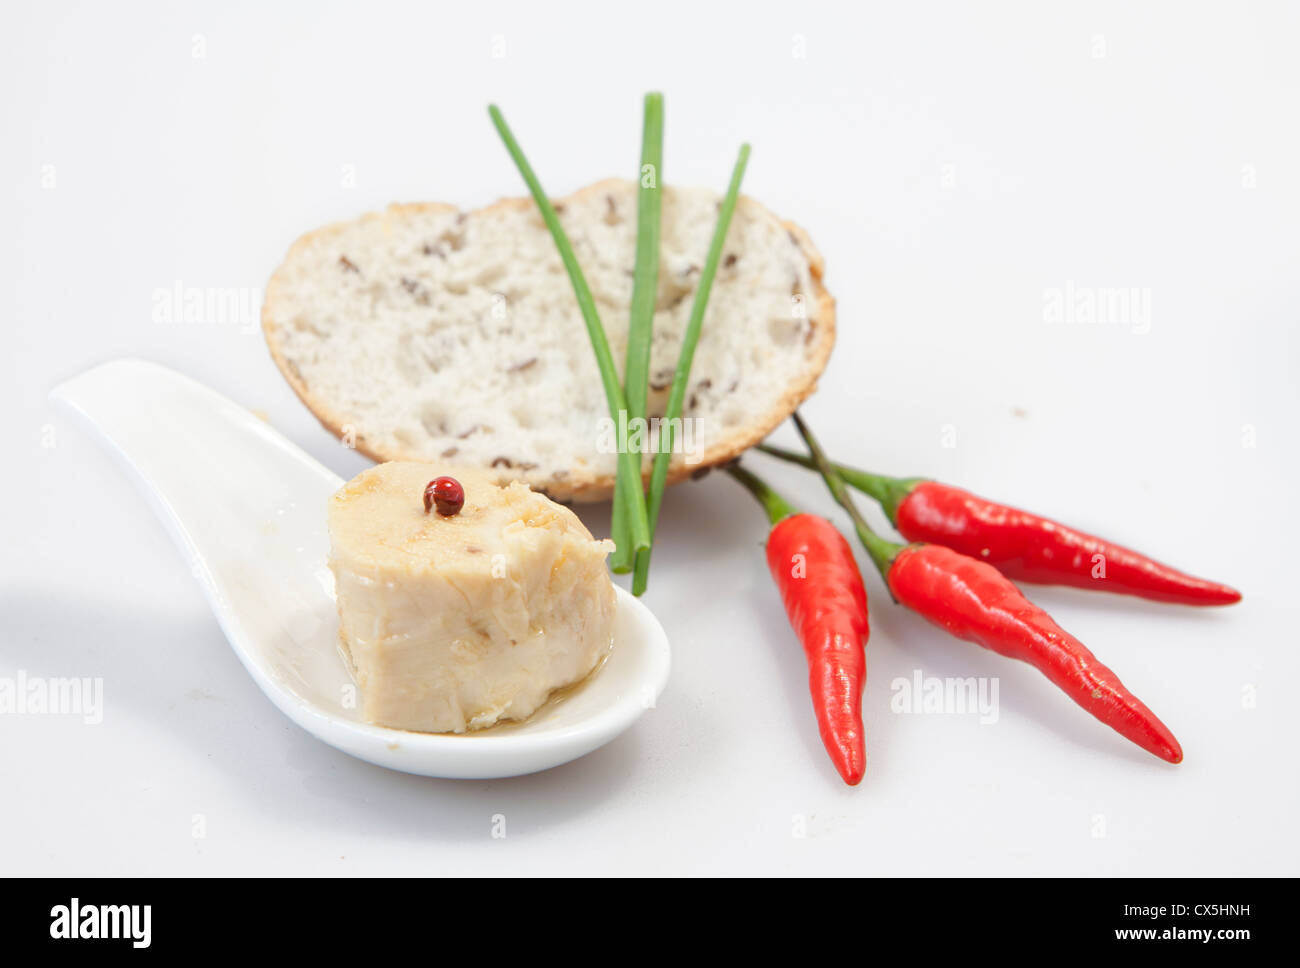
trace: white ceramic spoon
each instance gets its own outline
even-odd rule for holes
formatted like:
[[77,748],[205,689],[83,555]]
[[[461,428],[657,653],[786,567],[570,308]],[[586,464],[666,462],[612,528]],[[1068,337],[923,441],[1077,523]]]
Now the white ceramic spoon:
[[230,643],[255,682],[283,713],[323,742],[369,762],[408,773],[451,778],[496,778],[541,771],[590,753],[629,727],[662,691],[670,668],[665,632],[649,610],[620,587],[614,649],[605,664],[587,682],[525,721],[467,735],[421,734],[366,724],[344,702],[351,681],[338,650],[332,575],[327,566],[326,501],[343,481],[255,416],[201,384],[161,366],[137,360],[120,360],[100,365],[54,388],[52,398],[78,415],[137,478],[189,560]]

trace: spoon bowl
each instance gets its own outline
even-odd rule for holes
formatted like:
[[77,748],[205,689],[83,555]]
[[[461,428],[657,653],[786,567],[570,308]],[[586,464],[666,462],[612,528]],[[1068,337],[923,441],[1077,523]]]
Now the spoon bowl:
[[286,716],[325,743],[373,764],[409,773],[448,778],[483,779],[520,775],[551,768],[591,752],[624,731],[657,699],[668,679],[669,648],[662,626],[641,602],[619,587],[613,650],[597,671],[525,720],[467,734],[416,733],[370,724],[359,719],[356,689],[340,653],[326,522],[327,500],[344,481],[251,413],[207,387],[165,367],[139,360],[117,360],[95,367],[55,387],[50,398],[79,418],[134,476],[184,553],[235,653],[259,687]]

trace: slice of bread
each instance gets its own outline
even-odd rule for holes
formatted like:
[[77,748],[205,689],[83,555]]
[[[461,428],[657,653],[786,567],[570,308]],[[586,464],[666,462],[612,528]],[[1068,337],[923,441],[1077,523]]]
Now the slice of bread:
[[[487,467],[503,482],[520,480],[558,500],[585,502],[610,498],[615,477],[617,444],[595,358],[567,274],[532,199],[508,199],[471,213],[441,204],[406,204],[309,233],[296,242],[268,284],[261,320],[274,360],[299,396],[329,430],[375,460],[420,460]],[[803,231],[742,196],[731,224],[694,359],[683,415],[691,420],[671,463],[670,482],[729,460],[763,438],[814,390],[835,341],[834,301],[821,284],[822,259]],[[555,202],[592,292],[620,373],[625,359],[636,237],[636,185],[609,179]],[[662,416],[697,283],[713,230],[721,196],[708,190],[666,187],[663,191],[659,282],[650,373],[649,415]]]

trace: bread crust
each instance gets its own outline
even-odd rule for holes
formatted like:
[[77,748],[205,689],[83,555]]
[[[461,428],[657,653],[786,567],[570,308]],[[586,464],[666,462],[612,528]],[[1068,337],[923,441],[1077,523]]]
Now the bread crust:
[[[739,457],[746,450],[760,442],[813,393],[829,359],[836,337],[836,301],[823,285],[824,260],[805,231],[793,222],[781,219],[750,197],[741,196],[745,204],[753,205],[782,225],[796,242],[808,260],[816,309],[808,315],[817,322],[809,366],[799,381],[790,385],[777,403],[700,454],[695,462],[672,461],[666,483],[674,484]],[[374,461],[433,459],[429,453],[374,447],[360,433],[349,434],[347,420],[309,387],[294,364],[285,356],[278,337],[276,316],[282,264],[268,281],[261,316],[262,329],[273,360],[298,397],[330,433]],[[496,469],[499,482],[519,480],[563,503],[590,503],[611,499],[614,485],[614,475],[592,473],[591,469],[540,467],[532,471]],[[382,212],[365,213],[358,219],[335,223],[307,232],[291,245],[284,263],[291,261],[297,250],[360,221],[388,218],[414,212],[455,213],[462,210],[446,203],[394,203]],[[621,184],[618,179],[605,179],[553,201],[558,207]],[[470,214],[478,215],[505,208],[530,209],[536,204],[530,197],[503,198]],[[552,475],[558,470],[568,470],[567,478],[557,481]],[[649,467],[643,472],[644,484],[649,484]]]

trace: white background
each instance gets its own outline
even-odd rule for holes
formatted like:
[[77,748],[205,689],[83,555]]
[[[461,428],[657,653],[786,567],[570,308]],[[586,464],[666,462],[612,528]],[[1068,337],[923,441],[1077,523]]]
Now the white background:
[[[105,722],[0,714],[0,871],[8,873],[323,873],[744,872],[1128,874],[1298,874],[1296,515],[1300,232],[1300,12],[1288,4],[857,5],[525,4],[484,12],[471,3],[29,4],[10,8],[0,44],[0,304],[6,364],[0,675],[103,676]],[[1092,720],[1032,670],[947,637],[892,604],[873,573],[868,689],[869,775],[856,790],[841,785],[818,742],[801,657],[764,566],[762,513],[720,474],[671,492],[647,601],[668,627],[676,665],[661,704],[612,745],[551,773],[498,782],[443,782],[382,771],[323,746],[283,718],[245,676],[163,528],[105,455],[45,401],[52,384],[96,362],[129,354],[172,365],[246,404],[344,476],[362,467],[297,403],[249,325],[155,323],[155,291],[178,285],[259,290],[298,233],[401,199],[480,205],[522,188],[484,110],[499,101],[552,193],[636,170],[642,92],[667,93],[666,180],[724,187],[739,142],[754,144],[745,191],[805,226],[823,252],[839,311],[840,341],[807,415],[837,457],[887,472],[930,475],[1064,519],[1244,589],[1243,605],[1204,612],[1053,588],[1029,592],[1113,668],[1175,731],[1187,751],[1182,766],[1163,764]],[[913,676],[999,676],[1000,719],[891,713],[891,681]],[[1151,297],[1150,325],[1047,323],[1045,294],[1068,285],[1137,288]],[[816,479],[762,459],[762,470],[808,509],[833,510]],[[607,506],[583,513],[593,531],[607,530]],[[490,837],[495,814],[506,817],[506,839]]]

